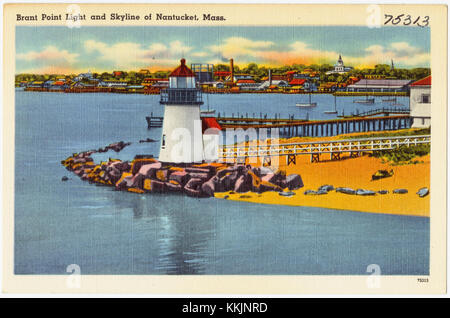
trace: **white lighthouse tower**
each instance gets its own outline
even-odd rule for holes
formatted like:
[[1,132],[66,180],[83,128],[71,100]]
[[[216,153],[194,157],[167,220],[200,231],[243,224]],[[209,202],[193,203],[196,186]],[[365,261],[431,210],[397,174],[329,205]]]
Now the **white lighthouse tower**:
[[169,88],[162,90],[161,95],[160,104],[165,105],[159,160],[163,162],[178,163],[193,163],[202,162],[204,158],[203,151],[202,123],[200,117],[200,105],[203,104],[202,99],[201,90],[196,87],[196,81],[194,72],[185,65],[185,59],[183,58],[180,66],[173,71],[169,76]]

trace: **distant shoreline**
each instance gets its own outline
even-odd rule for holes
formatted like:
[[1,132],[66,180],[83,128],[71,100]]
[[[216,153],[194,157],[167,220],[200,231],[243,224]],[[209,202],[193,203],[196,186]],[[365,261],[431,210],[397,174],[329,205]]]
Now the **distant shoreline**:
[[[311,93],[302,91],[294,92],[288,92],[272,90],[262,91],[242,91],[220,90],[202,90],[202,94],[276,94],[299,95],[306,95],[311,94],[318,95],[322,94],[327,95],[332,95],[341,97],[362,96],[391,96],[408,97],[407,92],[348,92],[344,91],[330,92],[311,92]],[[160,95],[160,91],[140,90],[130,91],[122,89],[107,88],[91,89],[50,90],[45,88],[26,88],[21,91],[30,92],[37,92],[60,93],[72,93],[76,94],[85,93],[105,93],[128,94]]]

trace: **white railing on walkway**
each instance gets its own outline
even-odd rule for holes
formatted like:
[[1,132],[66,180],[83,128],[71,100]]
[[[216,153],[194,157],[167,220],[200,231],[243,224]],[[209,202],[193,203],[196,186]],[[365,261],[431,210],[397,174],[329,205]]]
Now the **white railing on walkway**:
[[278,144],[256,144],[251,142],[245,146],[225,146],[219,149],[219,159],[223,161],[235,161],[237,158],[264,157],[298,155],[307,155],[343,153],[352,153],[369,152],[394,149],[403,146],[407,146],[423,144],[429,144],[431,141],[431,135],[422,135],[418,136],[404,136],[384,137],[340,140],[294,143]]

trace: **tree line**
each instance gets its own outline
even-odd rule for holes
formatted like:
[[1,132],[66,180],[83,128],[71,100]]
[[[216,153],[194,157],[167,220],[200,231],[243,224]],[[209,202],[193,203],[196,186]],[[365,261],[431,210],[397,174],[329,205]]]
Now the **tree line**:
[[[282,75],[289,71],[303,72],[306,68],[319,73],[320,82],[345,82],[351,77],[357,77],[361,78],[367,75],[380,75],[388,78],[403,79],[418,80],[431,74],[431,68],[413,68],[409,69],[403,68],[396,68],[392,69],[390,65],[384,64],[377,65],[373,68],[353,69],[344,74],[326,74],[326,72],[333,70],[333,66],[329,64],[323,64],[319,65],[315,64],[310,65],[296,64],[270,68],[273,75]],[[106,72],[100,73],[92,73],[93,78],[104,80],[124,80],[132,84],[139,84],[146,78],[167,78],[171,71],[159,71],[148,74],[132,71],[121,71],[120,75],[115,76],[113,73]],[[260,66],[255,63],[251,63],[242,68],[234,65],[234,74],[248,74],[253,75],[256,81],[268,76],[269,70],[266,66]],[[16,82],[22,82],[54,80],[63,77],[67,79],[72,79],[78,75],[72,74],[63,76],[55,74],[25,74],[17,74],[15,77]],[[218,64],[213,66],[215,71],[229,71],[231,66],[224,64]]]

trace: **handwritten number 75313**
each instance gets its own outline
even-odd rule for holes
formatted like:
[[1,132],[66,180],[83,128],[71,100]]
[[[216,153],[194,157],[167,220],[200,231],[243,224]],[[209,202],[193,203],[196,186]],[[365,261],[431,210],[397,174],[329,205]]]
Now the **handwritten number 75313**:
[[429,26],[429,16],[425,16],[423,17],[419,16],[415,18],[411,17],[411,15],[401,14],[396,16],[385,14],[385,20],[384,25],[390,24],[395,25],[402,25],[406,26],[411,25],[416,25],[420,27],[425,27]]

